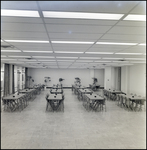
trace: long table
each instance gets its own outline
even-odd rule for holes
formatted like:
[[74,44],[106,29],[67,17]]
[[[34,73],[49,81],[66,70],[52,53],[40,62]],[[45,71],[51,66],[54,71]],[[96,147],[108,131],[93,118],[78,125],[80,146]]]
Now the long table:
[[44,90],[45,85],[43,84],[41,85],[35,85],[31,87],[28,87],[28,89],[36,89],[36,94],[40,94],[41,90]]
[[100,88],[100,85],[97,85],[89,84],[90,89],[94,90],[95,91]]
[[62,89],[62,86],[59,84],[55,85],[54,85],[50,88],[55,89]]
[[117,97],[117,94],[123,94],[123,92],[119,90],[108,90],[104,89],[103,91],[105,96],[107,96],[108,99],[113,100],[115,101]]
[[58,95],[54,94],[50,94],[48,98],[45,100],[47,100],[46,111],[48,110],[48,106],[50,105],[53,112],[58,110],[60,107],[62,112],[63,110],[64,112],[64,99],[62,94],[56,94]]
[[83,100],[83,94],[92,94],[94,92],[88,89],[78,89],[78,90],[77,93],[78,91],[78,96],[77,96],[79,100]]
[[[128,94],[120,94],[118,95],[124,97],[122,98],[126,97],[129,101],[128,105],[128,109],[130,109],[134,111],[138,110],[137,109],[138,103],[140,105],[139,112],[142,108],[141,107],[144,102],[146,99],[141,97],[136,96]],[[122,107],[123,103],[125,104],[127,102],[123,102],[123,100],[120,101],[121,104],[120,104]],[[136,106],[134,108],[134,104],[135,102]]]
[[18,94],[20,95],[16,94],[12,94],[10,95],[2,98],[2,99],[4,106],[4,111],[7,111],[5,110],[9,111],[13,112],[13,111],[17,110],[17,109],[21,111],[22,110],[28,105],[28,100],[26,96],[26,94]]
[[52,94],[62,94],[63,93],[63,89],[51,89],[50,92]]
[[20,91],[19,92],[19,93],[26,94],[27,94],[30,100],[34,100],[36,97],[36,89],[24,89]]
[[103,106],[105,105],[105,112],[106,110],[106,105],[105,98],[94,93],[90,94],[84,94],[83,106],[89,111],[92,110],[93,111],[97,111],[98,109],[103,110]]
[[72,91],[76,94],[78,94],[78,89],[85,89],[86,87],[81,85],[77,86],[78,85],[72,85]]

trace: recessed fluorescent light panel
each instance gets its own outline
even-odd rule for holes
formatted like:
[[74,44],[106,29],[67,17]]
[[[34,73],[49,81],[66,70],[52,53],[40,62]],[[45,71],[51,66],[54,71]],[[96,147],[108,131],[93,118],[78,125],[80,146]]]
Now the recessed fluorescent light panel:
[[21,63],[22,64],[26,62],[20,62],[16,61],[18,62],[8,62],[11,63],[20,64]]
[[137,45],[143,46],[146,46],[146,43],[141,43]]
[[115,45],[137,45],[137,43],[120,43],[108,42],[96,42],[96,44],[102,44]]
[[116,53],[114,54],[126,55],[143,55],[143,53]]
[[125,58],[125,60],[146,60],[146,58]]
[[34,60],[22,59],[17,59],[20,61],[37,61],[33,59]]
[[76,62],[85,62],[85,63],[89,62],[93,62],[94,61],[86,60],[76,60]]
[[27,62],[29,61],[25,62],[26,63],[34,63],[38,65],[42,63],[38,62]]
[[86,42],[72,41],[52,41],[52,43],[65,44],[93,44],[95,42]]
[[101,63],[112,62],[110,61],[95,61],[93,62]]
[[57,60],[45,59],[46,60],[42,59],[38,59],[38,61],[50,61],[48,62],[52,61],[56,61]]
[[0,59],[4,61],[10,61],[8,60],[14,61],[12,60],[17,61],[17,59],[2,59],[4,58]]
[[114,20],[118,20],[125,14],[117,14],[101,13],[87,13],[83,12],[85,13],[77,12],[64,12],[48,11],[43,11],[43,15],[44,17],[57,18],[67,18],[82,19],[103,19]]
[[13,10],[5,9],[1,9],[1,16],[10,16],[23,17],[40,17],[38,11],[34,11],[22,10]]
[[54,58],[54,56],[31,56],[34,58]]
[[31,58],[31,56],[8,56],[11,57],[22,57]]
[[81,59],[101,59],[101,57],[78,57]]
[[23,50],[23,52],[27,52],[36,53],[53,53],[53,51],[35,51]]
[[146,63],[146,61],[130,61],[130,63]]
[[75,52],[63,51],[53,51],[56,53],[85,53],[83,52]]
[[130,14],[126,16],[123,20],[137,21],[146,21],[146,15],[134,15]]
[[87,54],[113,54],[115,52],[84,52]]
[[21,50],[1,50],[1,52],[21,52]]
[[129,63],[129,61],[113,61],[111,62],[118,63]]
[[101,59],[124,59],[122,58],[113,58],[104,57],[104,58]]
[[77,59],[79,57],[55,57],[57,58],[70,59]]
[[18,42],[31,43],[49,43],[49,41],[41,41],[29,40],[4,40],[7,42]]
[[59,61],[68,61],[72,62],[76,60],[56,60]]

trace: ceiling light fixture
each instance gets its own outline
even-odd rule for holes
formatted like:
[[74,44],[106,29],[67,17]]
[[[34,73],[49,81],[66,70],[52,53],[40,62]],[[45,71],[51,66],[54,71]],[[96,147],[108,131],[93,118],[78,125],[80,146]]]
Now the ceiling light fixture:
[[129,61],[113,61],[111,62],[118,63],[129,63]]
[[55,58],[59,58],[70,59],[77,59],[79,57],[57,57]]
[[101,59],[101,57],[78,57],[81,59]]
[[34,11],[22,10],[15,10],[5,9],[1,9],[1,16],[10,16],[23,17],[40,17],[38,11]]
[[143,53],[116,53],[114,54],[126,55],[143,55]]
[[95,61],[93,62],[103,63],[108,62],[112,62],[110,61]]
[[146,58],[125,58],[125,60],[146,60]]
[[137,45],[137,43],[120,43],[108,42],[96,42],[96,44],[102,44],[115,45]]
[[76,62],[86,62],[84,63],[90,62],[94,62],[91,60],[76,60]]
[[56,60],[59,61],[76,61],[74,60]]
[[4,40],[7,42],[19,42],[32,43],[49,43],[49,41],[41,41],[29,40]]
[[126,16],[123,20],[137,21],[146,21],[146,15],[134,15],[130,14]]
[[53,51],[56,53],[85,53],[83,52],[75,52],[63,51]]
[[146,61],[130,61],[130,63],[146,63]]
[[41,59],[43,60],[39,59],[38,61],[50,61],[48,62],[53,61],[57,61],[55,60],[49,60],[45,59],[47,60]]
[[31,56],[34,58],[54,58],[54,56]]
[[10,56],[9,54],[9,57],[22,57],[27,58],[31,58],[31,56]]
[[53,51],[35,51],[23,50],[23,52],[27,52],[36,53],[53,53]]
[[124,59],[122,58],[112,58],[104,57],[101,59]]
[[146,46],[146,43],[139,43],[141,44],[137,44],[140,46]]
[[83,19],[103,19],[114,20],[118,20],[125,14],[117,14],[101,13],[88,13],[82,12],[84,13],[80,12],[64,12],[48,11],[41,11],[43,12],[43,16],[45,17],[56,18],[68,18]]
[[21,52],[21,50],[1,50],[1,52]]
[[95,42],[86,42],[72,41],[51,41],[52,43],[65,44],[93,44]]
[[87,54],[113,54],[115,52],[84,52]]

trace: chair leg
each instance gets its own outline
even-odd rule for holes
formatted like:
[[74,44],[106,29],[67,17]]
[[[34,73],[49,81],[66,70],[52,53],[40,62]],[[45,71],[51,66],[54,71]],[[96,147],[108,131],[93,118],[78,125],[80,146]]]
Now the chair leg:
[[47,102],[46,108],[46,112],[48,109],[48,103],[50,102]]

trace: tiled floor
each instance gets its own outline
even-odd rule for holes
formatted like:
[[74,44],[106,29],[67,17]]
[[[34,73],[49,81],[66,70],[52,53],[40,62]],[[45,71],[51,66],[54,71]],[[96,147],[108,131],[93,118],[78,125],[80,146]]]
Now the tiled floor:
[[29,106],[25,108],[22,112],[15,112],[11,113],[7,112],[1,112],[1,148],[4,149],[69,149],[132,149],[146,149],[146,111],[138,112],[129,112],[117,106],[115,102],[110,101],[106,101],[107,108],[107,112],[87,112],[85,108],[83,107],[82,102],[78,100],[76,95],[72,93],[71,89],[64,89],[65,97],[64,105],[65,107],[64,112],[45,112],[46,104],[45,96],[49,91],[49,89],[41,92],[41,94],[37,96],[35,100],[31,102],[29,102]]

